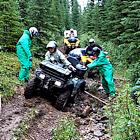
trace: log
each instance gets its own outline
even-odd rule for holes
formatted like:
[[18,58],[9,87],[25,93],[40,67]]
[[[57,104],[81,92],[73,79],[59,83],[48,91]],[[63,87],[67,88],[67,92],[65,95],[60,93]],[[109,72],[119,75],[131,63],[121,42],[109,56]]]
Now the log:
[[86,91],[84,91],[84,92],[93,98],[103,103],[103,104],[107,105],[107,103],[101,99],[97,97]]

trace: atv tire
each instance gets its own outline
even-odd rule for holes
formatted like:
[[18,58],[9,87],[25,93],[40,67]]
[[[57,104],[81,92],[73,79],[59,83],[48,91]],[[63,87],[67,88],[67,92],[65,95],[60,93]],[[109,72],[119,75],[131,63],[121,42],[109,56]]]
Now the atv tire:
[[56,100],[56,107],[59,111],[60,110],[64,111],[64,109],[68,102],[70,95],[71,90],[70,92],[70,90],[66,90],[64,93],[60,94],[58,98]]
[[30,99],[37,94],[36,93],[36,92],[38,81],[36,78],[32,78],[27,84],[27,86],[25,88],[24,95],[26,99]]

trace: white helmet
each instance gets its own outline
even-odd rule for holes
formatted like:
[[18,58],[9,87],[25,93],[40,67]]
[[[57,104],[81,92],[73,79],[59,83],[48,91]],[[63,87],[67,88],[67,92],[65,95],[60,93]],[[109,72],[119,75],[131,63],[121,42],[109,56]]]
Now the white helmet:
[[34,36],[38,36],[38,31],[36,27],[31,27],[30,26],[29,31],[31,35],[31,37]]
[[89,41],[89,43],[94,43],[95,41],[92,37]]
[[71,27],[70,31],[74,31],[73,27],[72,29]]
[[56,48],[57,47],[57,43],[55,41],[51,41],[47,44],[46,48]]

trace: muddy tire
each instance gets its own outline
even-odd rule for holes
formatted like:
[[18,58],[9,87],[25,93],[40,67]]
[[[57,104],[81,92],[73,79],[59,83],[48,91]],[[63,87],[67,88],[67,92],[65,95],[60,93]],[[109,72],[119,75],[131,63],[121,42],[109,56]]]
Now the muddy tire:
[[30,99],[34,96],[36,95],[37,83],[38,83],[36,78],[34,78],[30,80],[27,84],[25,88],[24,95],[26,99]]
[[66,90],[68,91],[65,91],[65,93],[59,95],[57,99],[56,100],[56,107],[59,111],[60,110],[64,111],[64,109],[68,102],[70,94],[70,90]]

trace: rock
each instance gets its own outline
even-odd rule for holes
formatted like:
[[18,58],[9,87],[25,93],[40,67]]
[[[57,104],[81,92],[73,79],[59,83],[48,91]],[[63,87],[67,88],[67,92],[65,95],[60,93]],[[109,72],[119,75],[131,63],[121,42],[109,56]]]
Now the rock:
[[97,137],[94,137],[90,140],[101,140]]
[[94,130],[94,136],[98,137],[102,137],[104,134],[99,130]]
[[78,118],[75,118],[75,123],[77,126],[81,125],[80,122],[80,117],[76,117]]
[[105,127],[103,123],[98,123],[97,126],[98,129],[102,131],[105,130]]
[[34,106],[32,102],[25,101],[23,106],[25,107],[29,107],[30,108]]
[[91,140],[93,138],[93,134],[89,133],[82,138],[85,140]]
[[104,136],[99,139],[101,140],[110,140],[110,135],[109,134],[105,134]]
[[88,121],[86,120],[82,120],[81,118],[80,123],[80,125],[88,125]]
[[84,105],[85,105],[89,106],[91,104],[89,99],[85,99],[87,100],[84,100]]
[[97,109],[96,108],[92,108],[92,112],[95,113],[97,113]]
[[90,106],[86,106],[81,115],[81,117],[87,117],[89,115],[90,111]]

